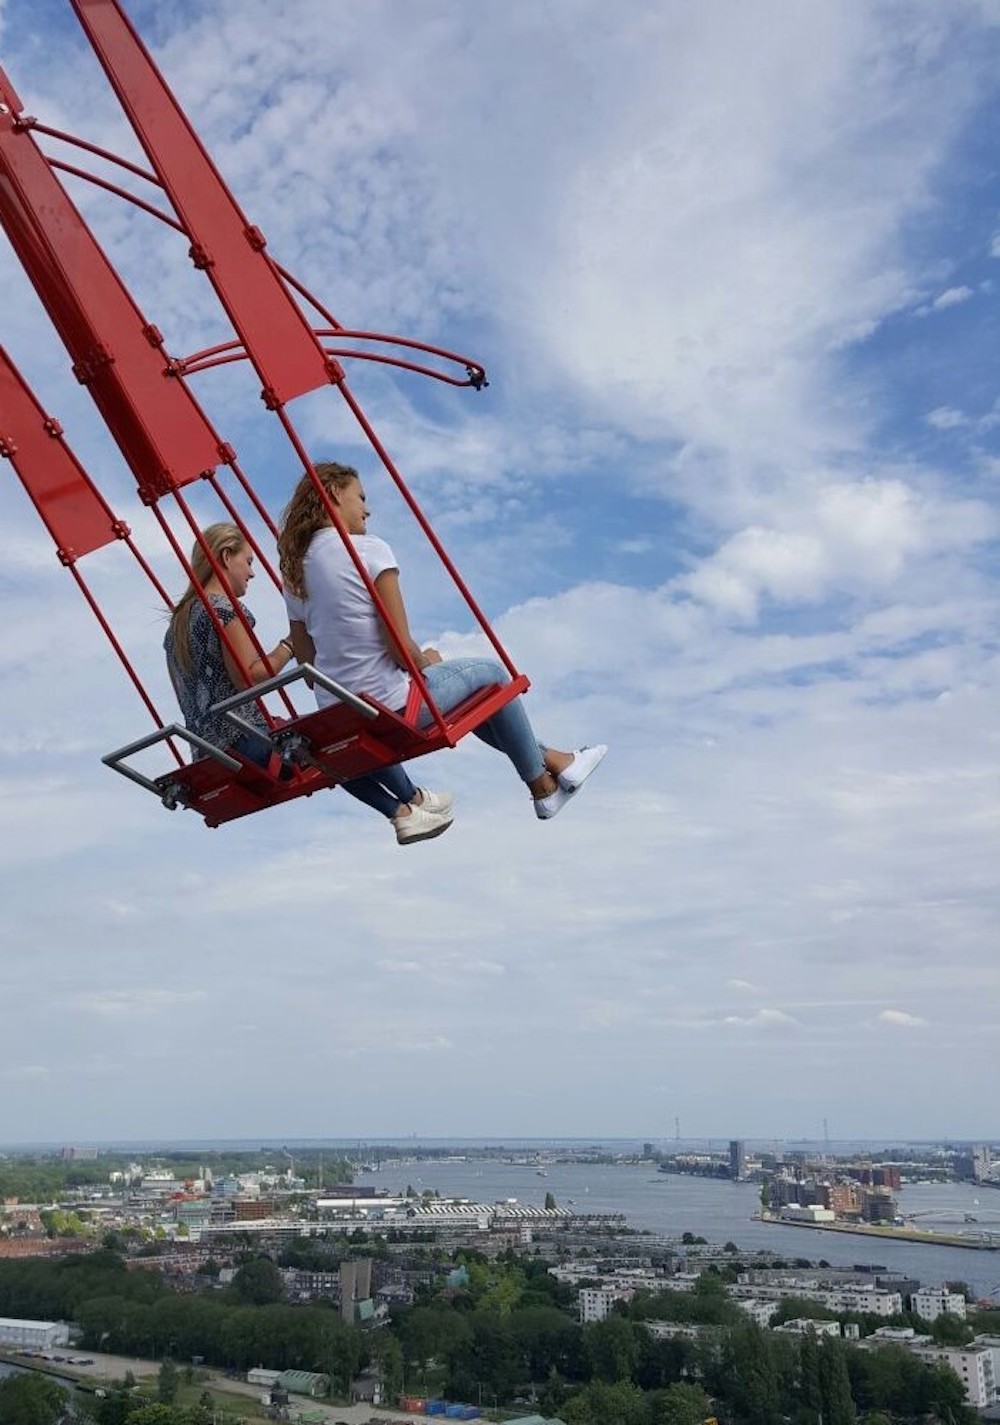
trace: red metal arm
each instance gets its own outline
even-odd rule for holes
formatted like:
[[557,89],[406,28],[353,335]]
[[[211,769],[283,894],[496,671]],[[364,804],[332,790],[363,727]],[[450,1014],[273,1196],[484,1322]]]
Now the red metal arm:
[[76,377],[85,384],[128,461],[147,502],[219,464],[219,440],[188,389],[168,375],[168,361],[159,332],[145,320],[33,139],[31,131],[18,125],[20,103],[5,74],[0,69],[0,221],[73,360]]
[[272,407],[338,379],[339,367],[326,357],[299,308],[264,253],[265,240],[260,230],[248,223],[131,24],[115,0],[72,0],[73,7],[148,157],[190,237],[194,264],[205,270],[262,381],[264,401]]

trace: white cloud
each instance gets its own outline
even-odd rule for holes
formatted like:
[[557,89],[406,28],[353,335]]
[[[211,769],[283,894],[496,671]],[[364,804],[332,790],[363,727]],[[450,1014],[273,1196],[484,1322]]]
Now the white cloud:
[[958,428],[968,424],[968,417],[962,412],[952,407],[942,406],[930,411],[925,418],[927,423],[938,430],[948,430]]
[[911,1028],[921,1028],[927,1026],[928,1020],[904,1011],[888,1009],[881,1012],[878,1016],[878,1022],[894,1027]]
[[14,1080],[23,1081],[47,1081],[51,1075],[48,1067],[36,1064],[26,1064],[4,1070],[4,1077]]
[[971,288],[963,285],[947,289],[938,295],[931,304],[933,310],[940,310],[964,303],[974,295]]
[[207,997],[204,991],[174,991],[150,988],[134,990],[118,990],[92,991],[78,996],[75,1001],[76,1006],[86,1012],[109,1018],[141,1016],[188,1007],[203,1002]]
[[725,1017],[724,1023],[729,1026],[765,1030],[782,1030],[797,1026],[798,1022],[791,1016],[780,1010],[772,1008],[762,1008],[750,1017],[730,1016]]
[[997,522],[990,510],[977,502],[946,500],[923,494],[899,478],[820,486],[803,511],[787,510],[785,528],[751,526],[734,535],[692,573],[678,580],[678,586],[725,617],[747,622],[756,619],[763,597],[787,604],[813,603],[842,590],[879,589],[898,579],[911,559],[955,548],[967,547],[994,537]]

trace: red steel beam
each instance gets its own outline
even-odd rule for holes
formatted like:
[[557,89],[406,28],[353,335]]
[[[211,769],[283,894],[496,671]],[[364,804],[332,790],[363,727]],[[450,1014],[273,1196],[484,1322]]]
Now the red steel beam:
[[44,411],[3,347],[0,345],[0,456],[8,458],[52,537],[64,565],[127,535],[127,528],[118,521],[62,437],[62,427]]
[[196,266],[204,269],[261,379],[263,400],[270,408],[341,378],[340,366],[326,354],[265,250],[264,235],[248,222],[117,0],[70,0],[75,11],[159,179],[191,239],[191,256]]
[[185,382],[173,378],[159,331],[148,324],[34,140],[29,122],[19,118],[23,107],[5,73],[0,68],[0,221],[71,357],[75,376],[85,384],[135,475],[143,499],[149,502],[215,468],[226,456],[219,439]]

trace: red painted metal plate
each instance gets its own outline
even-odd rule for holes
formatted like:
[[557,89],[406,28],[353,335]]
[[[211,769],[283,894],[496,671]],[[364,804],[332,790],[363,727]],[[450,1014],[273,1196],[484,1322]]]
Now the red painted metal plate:
[[0,74],[0,125],[0,221],[69,352],[78,378],[86,385],[133,472],[144,498],[151,501],[220,464],[220,441],[189,389],[167,373],[167,358],[157,333],[146,321],[27,129],[19,129],[13,109],[18,100],[4,73]]
[[0,455],[7,456],[66,562],[70,562],[115,540],[118,528],[114,515],[92,484],[61,434],[59,424],[48,417],[1,345],[0,350]]
[[196,265],[204,268],[263,383],[265,399],[272,405],[328,384],[332,368],[303,314],[264,251],[263,235],[249,224],[117,0],[72,0],[73,6],[138,137],[191,240]]

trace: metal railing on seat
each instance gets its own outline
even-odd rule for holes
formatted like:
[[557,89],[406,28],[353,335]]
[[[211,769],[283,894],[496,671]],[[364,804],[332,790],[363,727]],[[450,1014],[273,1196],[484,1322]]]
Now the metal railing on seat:
[[[452,746],[528,686],[523,674],[506,684],[494,684],[476,692],[442,719],[424,729],[415,726],[419,706],[402,715],[343,687],[308,663],[296,666],[214,704],[210,712],[224,716],[233,725],[234,738],[249,732],[272,748],[274,772],[230,749],[221,748],[176,723],[107,754],[102,760],[108,766],[156,796],[170,810],[182,806],[196,811],[213,827],[272,805],[280,804],[417,757]],[[334,703],[264,729],[239,716],[245,706],[300,680],[330,692]],[[152,779],[126,764],[128,759],[176,735],[200,754],[190,762]]]

